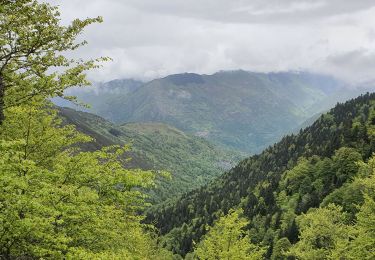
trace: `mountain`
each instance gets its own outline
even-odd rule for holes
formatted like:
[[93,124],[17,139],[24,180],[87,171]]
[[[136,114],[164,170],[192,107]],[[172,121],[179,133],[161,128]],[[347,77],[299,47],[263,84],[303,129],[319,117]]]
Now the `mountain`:
[[[201,136],[220,144],[248,152],[258,152],[276,140],[301,122],[309,115],[308,108],[327,97],[331,92],[335,92],[339,88],[338,83],[331,78],[320,76],[319,80],[310,74],[284,73],[273,73],[267,74],[242,71],[235,71],[231,72],[220,72],[212,75],[184,74],[173,75],[149,82],[119,103],[112,103],[118,113],[111,119],[117,122],[165,122],[190,133]],[[320,85],[322,81],[327,82],[323,89]]]
[[78,106],[72,103],[61,98],[57,98],[51,99],[57,106],[75,108],[73,109],[78,110],[99,114],[105,113],[102,116],[109,118],[113,117],[116,111],[112,109],[112,102],[116,102],[118,99],[122,100],[124,96],[128,95],[136,90],[142,86],[144,82],[132,79],[118,79],[107,82],[92,83],[92,86],[85,88],[72,88],[66,91],[65,94],[68,95],[76,96],[79,101],[90,107],[86,108],[82,106]]
[[130,168],[140,168],[148,170],[165,170],[171,173],[172,180],[160,178],[157,182],[158,188],[150,192],[152,202],[159,202],[198,187],[206,183],[226,170],[230,168],[242,157],[239,153],[222,149],[210,143],[205,139],[187,134],[175,128],[165,124],[159,123],[133,123],[121,125],[116,125],[98,116],[85,112],[81,112],[68,108],[59,108],[60,114],[67,123],[75,125],[78,130],[96,139],[85,147],[86,149],[95,150],[105,146],[131,144],[132,148],[130,153],[126,156],[133,158],[125,165]]
[[341,206],[347,215],[348,224],[353,222],[358,211],[358,206],[364,201],[362,184],[355,179],[366,177],[366,169],[360,171],[358,161],[367,160],[375,150],[375,93],[364,95],[336,106],[327,113],[323,114],[310,126],[296,134],[287,136],[261,153],[247,158],[226,173],[210,183],[190,192],[175,200],[162,204],[148,212],[146,222],[154,223],[164,237],[163,242],[167,248],[182,256],[192,251],[194,244],[199,242],[213,223],[221,216],[228,213],[230,209],[240,207],[250,222],[247,228],[253,243],[268,247],[266,259],[271,258],[280,240],[292,244],[297,243],[301,234],[299,218],[311,208],[328,205],[333,202]]
[[92,110],[87,110],[116,123],[141,122],[159,122],[171,125],[185,132],[202,137],[221,145],[251,153],[259,152],[295,128],[301,123],[315,114],[329,108],[341,99],[345,84],[329,76],[298,72],[268,73],[256,73],[239,70],[237,71],[224,71],[209,75],[202,75],[190,73],[171,75],[164,78],[153,80],[131,90],[122,92],[120,88],[115,94],[105,92],[103,88],[93,94],[88,95],[78,93],[79,98],[83,101],[92,105]]

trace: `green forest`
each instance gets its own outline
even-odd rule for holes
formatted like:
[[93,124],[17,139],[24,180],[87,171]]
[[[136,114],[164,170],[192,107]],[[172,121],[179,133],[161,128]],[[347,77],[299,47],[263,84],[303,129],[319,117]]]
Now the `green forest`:
[[201,186],[205,184],[212,179],[219,176],[223,171],[228,169],[245,156],[241,153],[234,150],[223,149],[206,141],[205,139],[187,134],[171,126],[160,123],[129,123],[121,125],[116,125],[98,116],[89,113],[76,111],[72,109],[59,107],[59,113],[66,124],[73,124],[79,132],[86,134],[93,138],[93,141],[80,146],[85,150],[92,151],[99,149],[104,146],[117,145],[131,145],[131,150],[124,154],[124,159],[128,161],[123,165],[128,168],[139,168],[159,172],[155,182],[156,186],[152,189],[144,190],[149,196],[147,200],[155,204]]
[[232,210],[239,210],[239,214],[248,221],[244,228],[247,232],[248,242],[264,249],[263,258],[271,259],[372,259],[374,255],[374,200],[374,159],[372,155],[375,148],[374,132],[375,128],[375,94],[366,94],[343,104],[339,104],[328,113],[323,115],[311,126],[294,135],[287,136],[278,143],[259,154],[244,160],[228,172],[211,183],[195,191],[189,192],[173,203],[166,203],[147,213],[147,222],[156,224],[164,236],[162,241],[165,247],[180,255],[194,258],[195,241],[205,240],[210,234],[210,226],[225,220]]
[[224,170],[244,154],[217,147],[202,138],[188,134],[168,125],[152,123],[138,123],[115,125],[99,117],[65,108],[58,108],[50,101],[58,97],[79,104],[75,96],[65,96],[65,90],[74,87],[89,87],[90,83],[85,76],[88,71],[100,68],[103,63],[110,61],[110,57],[96,57],[91,60],[73,59],[67,53],[73,52],[88,43],[80,37],[86,27],[103,21],[101,17],[74,20],[70,25],[62,25],[59,8],[45,2],[33,0],[5,0],[0,2],[0,259],[208,259],[354,259],[375,259],[375,138],[375,94],[367,93],[336,106],[319,117],[311,126],[284,137],[277,143],[241,161],[229,170]]

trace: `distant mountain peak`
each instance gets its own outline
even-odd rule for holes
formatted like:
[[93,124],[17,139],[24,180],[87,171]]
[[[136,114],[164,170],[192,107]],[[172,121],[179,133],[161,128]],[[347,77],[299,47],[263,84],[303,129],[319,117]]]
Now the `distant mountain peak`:
[[139,122],[159,122],[166,123],[189,133],[204,137],[218,144],[251,153],[258,152],[275,141],[284,134],[295,129],[300,124],[315,114],[331,107],[338,101],[358,95],[343,89],[343,82],[326,75],[321,75],[302,71],[261,73],[242,70],[216,72],[211,75],[191,73],[184,73],[171,75],[145,83],[131,80],[116,80],[94,87],[92,92],[77,92],[72,94],[77,96],[81,101],[92,105],[91,111],[116,123]]
[[170,75],[164,78],[165,79],[170,81],[174,84],[180,86],[180,85],[197,84],[202,84],[205,82],[203,76],[198,74],[192,73],[183,73],[181,74],[176,74]]

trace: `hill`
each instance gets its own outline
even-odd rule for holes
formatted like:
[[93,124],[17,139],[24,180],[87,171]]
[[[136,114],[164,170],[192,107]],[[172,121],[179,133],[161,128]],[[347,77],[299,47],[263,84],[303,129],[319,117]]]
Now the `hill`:
[[203,137],[218,144],[250,153],[259,152],[269,145],[274,143],[286,133],[290,132],[301,123],[315,114],[329,108],[346,96],[343,88],[345,84],[327,76],[300,72],[266,73],[255,73],[240,70],[219,72],[212,75],[202,75],[190,73],[171,75],[164,78],[153,80],[135,88],[131,91],[118,92],[114,95],[106,93],[103,88],[88,96],[73,92],[78,95],[81,100],[92,105],[92,110],[87,110],[116,123],[139,122],[162,122],[194,135]]
[[164,170],[170,172],[172,176],[172,180],[159,179],[157,183],[158,188],[150,192],[152,202],[159,202],[198,187],[206,183],[226,170],[233,166],[236,161],[242,156],[239,153],[221,149],[202,138],[186,134],[176,128],[160,123],[136,123],[120,125],[115,125],[108,121],[98,116],[85,112],[81,112],[68,108],[59,108],[61,115],[67,123],[76,125],[78,130],[94,138],[96,140],[85,146],[87,150],[95,150],[104,146],[113,145],[120,145],[131,144],[132,148],[128,156],[133,158],[125,165],[130,168],[139,168],[149,170]]
[[227,214],[231,208],[241,207],[251,223],[247,226],[253,243],[268,247],[266,258],[270,258],[276,254],[273,249],[280,246],[280,240],[293,245],[298,241],[303,223],[296,221],[311,208],[328,205],[331,201],[341,206],[347,215],[349,223],[354,222],[358,207],[364,201],[361,184],[356,179],[366,177],[366,173],[358,170],[359,166],[358,161],[367,160],[375,150],[375,94],[366,94],[337,106],[322,116],[311,125],[297,134],[284,137],[281,141],[260,153],[242,161],[229,171],[212,182],[179,198],[173,202],[166,203],[148,212],[147,222],[154,223],[164,236],[164,243],[167,248],[183,256],[192,251],[194,243],[198,243],[207,230],[221,214]]
[[116,111],[112,110],[112,102],[123,99],[124,96],[128,95],[133,92],[144,84],[144,82],[132,79],[117,79],[106,82],[101,82],[93,83],[91,87],[85,88],[71,88],[66,91],[65,94],[68,95],[76,96],[78,100],[89,106],[88,108],[81,106],[77,106],[74,104],[61,98],[53,98],[52,100],[57,106],[64,107],[69,107],[81,111],[89,112],[97,114],[102,114],[103,117],[107,118],[111,118]]

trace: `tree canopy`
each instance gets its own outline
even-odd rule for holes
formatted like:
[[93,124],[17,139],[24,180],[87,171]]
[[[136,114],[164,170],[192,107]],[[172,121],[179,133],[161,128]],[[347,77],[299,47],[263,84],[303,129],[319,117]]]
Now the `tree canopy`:
[[213,226],[198,245],[195,251],[195,256],[199,259],[229,259],[238,260],[247,259],[252,260],[261,259],[266,250],[251,243],[249,238],[244,229],[248,222],[245,218],[241,216],[244,212],[241,210],[228,212],[228,215],[221,217]]
[[5,259],[155,259],[169,259],[170,253],[158,247],[152,225],[141,224],[142,216],[139,212],[145,207],[145,195],[140,191],[154,186],[154,173],[146,171],[124,169],[123,155],[130,147],[112,146],[90,152],[81,150],[81,145],[92,139],[80,133],[73,126],[64,124],[48,99],[54,96],[64,96],[63,90],[71,86],[80,86],[88,84],[84,72],[97,66],[94,60],[85,61],[68,59],[65,55],[67,51],[72,51],[86,43],[76,43],[77,37],[88,24],[101,21],[101,17],[84,20],[75,20],[68,26],[61,25],[57,7],[33,0],[5,0],[0,3],[0,258]]
[[64,96],[64,90],[73,86],[80,86],[89,84],[85,77],[84,71],[97,67],[95,61],[106,60],[106,58],[85,61],[78,59],[67,59],[66,53],[74,50],[86,44],[86,41],[77,42],[77,37],[87,25],[102,21],[101,17],[82,20],[77,19],[67,26],[62,25],[60,21],[60,14],[58,8],[47,3],[31,0],[3,0],[0,5],[0,125],[4,120],[4,109],[30,101],[37,96],[49,97],[56,96]]

